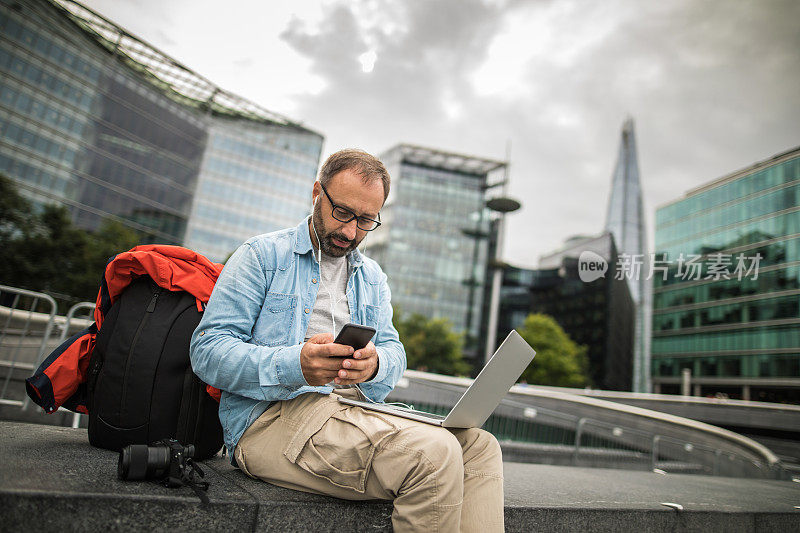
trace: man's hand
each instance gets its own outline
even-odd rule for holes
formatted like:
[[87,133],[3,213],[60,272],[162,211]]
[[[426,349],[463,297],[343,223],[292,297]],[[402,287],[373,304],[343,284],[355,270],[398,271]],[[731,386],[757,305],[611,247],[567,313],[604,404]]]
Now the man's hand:
[[349,346],[333,343],[333,337],[328,332],[312,336],[303,346],[300,355],[301,370],[306,381],[309,385],[316,386],[324,385],[334,380],[342,367],[342,357],[348,357],[353,355],[354,349]]
[[[346,385],[364,382],[370,379],[377,373],[378,365],[377,350],[372,342],[363,348],[355,351],[352,347],[333,343],[333,338],[331,334],[326,333],[314,335],[302,347],[300,355],[301,368],[305,379],[308,384],[314,386],[325,385],[333,381],[337,384]],[[342,357],[353,357],[346,359]]]
[[345,359],[342,364],[337,376],[334,380],[336,384],[344,385],[348,385],[365,382],[373,378],[377,372],[379,363],[376,348],[371,341],[363,348],[355,351],[352,359]]

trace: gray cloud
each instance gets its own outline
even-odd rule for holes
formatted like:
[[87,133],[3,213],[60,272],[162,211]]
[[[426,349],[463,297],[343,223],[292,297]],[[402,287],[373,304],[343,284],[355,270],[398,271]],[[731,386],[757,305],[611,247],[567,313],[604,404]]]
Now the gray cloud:
[[[448,94],[463,98],[468,84],[465,77],[482,61],[489,41],[497,30],[502,14],[499,9],[487,7],[476,1],[451,0],[444,2],[415,2],[393,10],[399,17],[396,31],[389,33],[379,26],[360,27],[356,21],[357,15],[349,5],[337,5],[328,12],[319,32],[313,33],[301,22],[296,20],[284,31],[283,38],[293,47],[313,60],[313,70],[324,77],[329,86],[319,96],[301,97],[300,113],[324,132],[333,144],[340,140],[362,144],[383,144],[372,148],[382,149],[401,140],[442,144],[432,135],[420,140],[418,132],[435,126],[445,117],[443,103]],[[363,73],[357,57],[373,47],[377,57],[373,73]]]
[[[530,265],[570,234],[597,232],[602,226],[621,124],[628,113],[635,118],[648,221],[652,224],[656,205],[678,198],[686,190],[800,143],[800,108],[797,91],[800,86],[800,3],[791,1],[709,2],[521,2],[502,4],[452,0],[435,2],[336,4],[326,14],[318,32],[295,20],[282,35],[284,40],[310,60],[327,85],[321,94],[300,99],[299,115],[327,135],[329,152],[350,144],[379,152],[398,142],[410,142],[500,159],[507,139],[513,140],[511,193],[523,200],[524,209],[510,217],[506,254],[511,261]],[[563,49],[519,50],[532,56],[519,72],[507,72],[524,83],[509,95],[476,93],[470,78],[483,63],[494,38],[521,16],[531,20],[552,15],[551,8],[564,10],[561,27],[553,28]],[[361,8],[372,5],[394,14],[399,31],[385,32],[380,22],[365,24]],[[372,47],[378,55],[373,73],[362,73],[357,57]],[[448,113],[448,105],[462,113]],[[572,51],[571,31],[577,42]]]

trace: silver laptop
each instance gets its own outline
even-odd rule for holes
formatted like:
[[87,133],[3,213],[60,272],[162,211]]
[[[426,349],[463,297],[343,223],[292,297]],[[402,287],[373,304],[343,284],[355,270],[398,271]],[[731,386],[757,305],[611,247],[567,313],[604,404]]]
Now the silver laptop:
[[535,352],[517,332],[512,330],[470,386],[447,415],[443,416],[381,403],[372,403],[343,397],[339,397],[340,402],[444,427],[455,428],[469,428],[482,426],[495,409],[505,395],[535,356]]

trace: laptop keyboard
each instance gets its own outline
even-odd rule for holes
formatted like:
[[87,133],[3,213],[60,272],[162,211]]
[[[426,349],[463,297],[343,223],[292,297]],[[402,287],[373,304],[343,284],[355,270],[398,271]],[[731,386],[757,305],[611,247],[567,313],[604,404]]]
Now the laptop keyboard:
[[[444,420],[447,416],[419,410],[406,408],[398,405],[386,404],[377,404],[389,408],[390,411],[401,411],[418,415],[437,420]],[[359,405],[366,408],[373,407],[369,403],[359,400],[354,400],[350,399],[347,403],[351,402],[355,405]]]
[[400,407],[396,407],[397,410],[402,410],[402,411],[416,414],[430,418],[438,420],[443,420],[447,417],[442,415],[417,410],[409,409]]

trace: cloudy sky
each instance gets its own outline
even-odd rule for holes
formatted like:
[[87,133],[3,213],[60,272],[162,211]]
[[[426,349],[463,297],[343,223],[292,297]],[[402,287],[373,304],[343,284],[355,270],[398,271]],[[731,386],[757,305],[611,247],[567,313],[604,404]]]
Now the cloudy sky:
[[219,85],[306,125],[326,136],[323,157],[340,148],[352,146],[379,153],[401,142],[503,160],[510,140],[510,194],[523,202],[523,209],[508,217],[505,259],[520,266],[535,266],[540,255],[557,248],[569,235],[597,233],[602,229],[622,123],[628,115],[635,120],[646,215],[652,232],[655,207],[678,198],[689,189],[800,144],[800,2],[793,0],[672,0],[660,1],[620,0],[403,0],[261,2],[238,0],[88,0],[85,4]]

